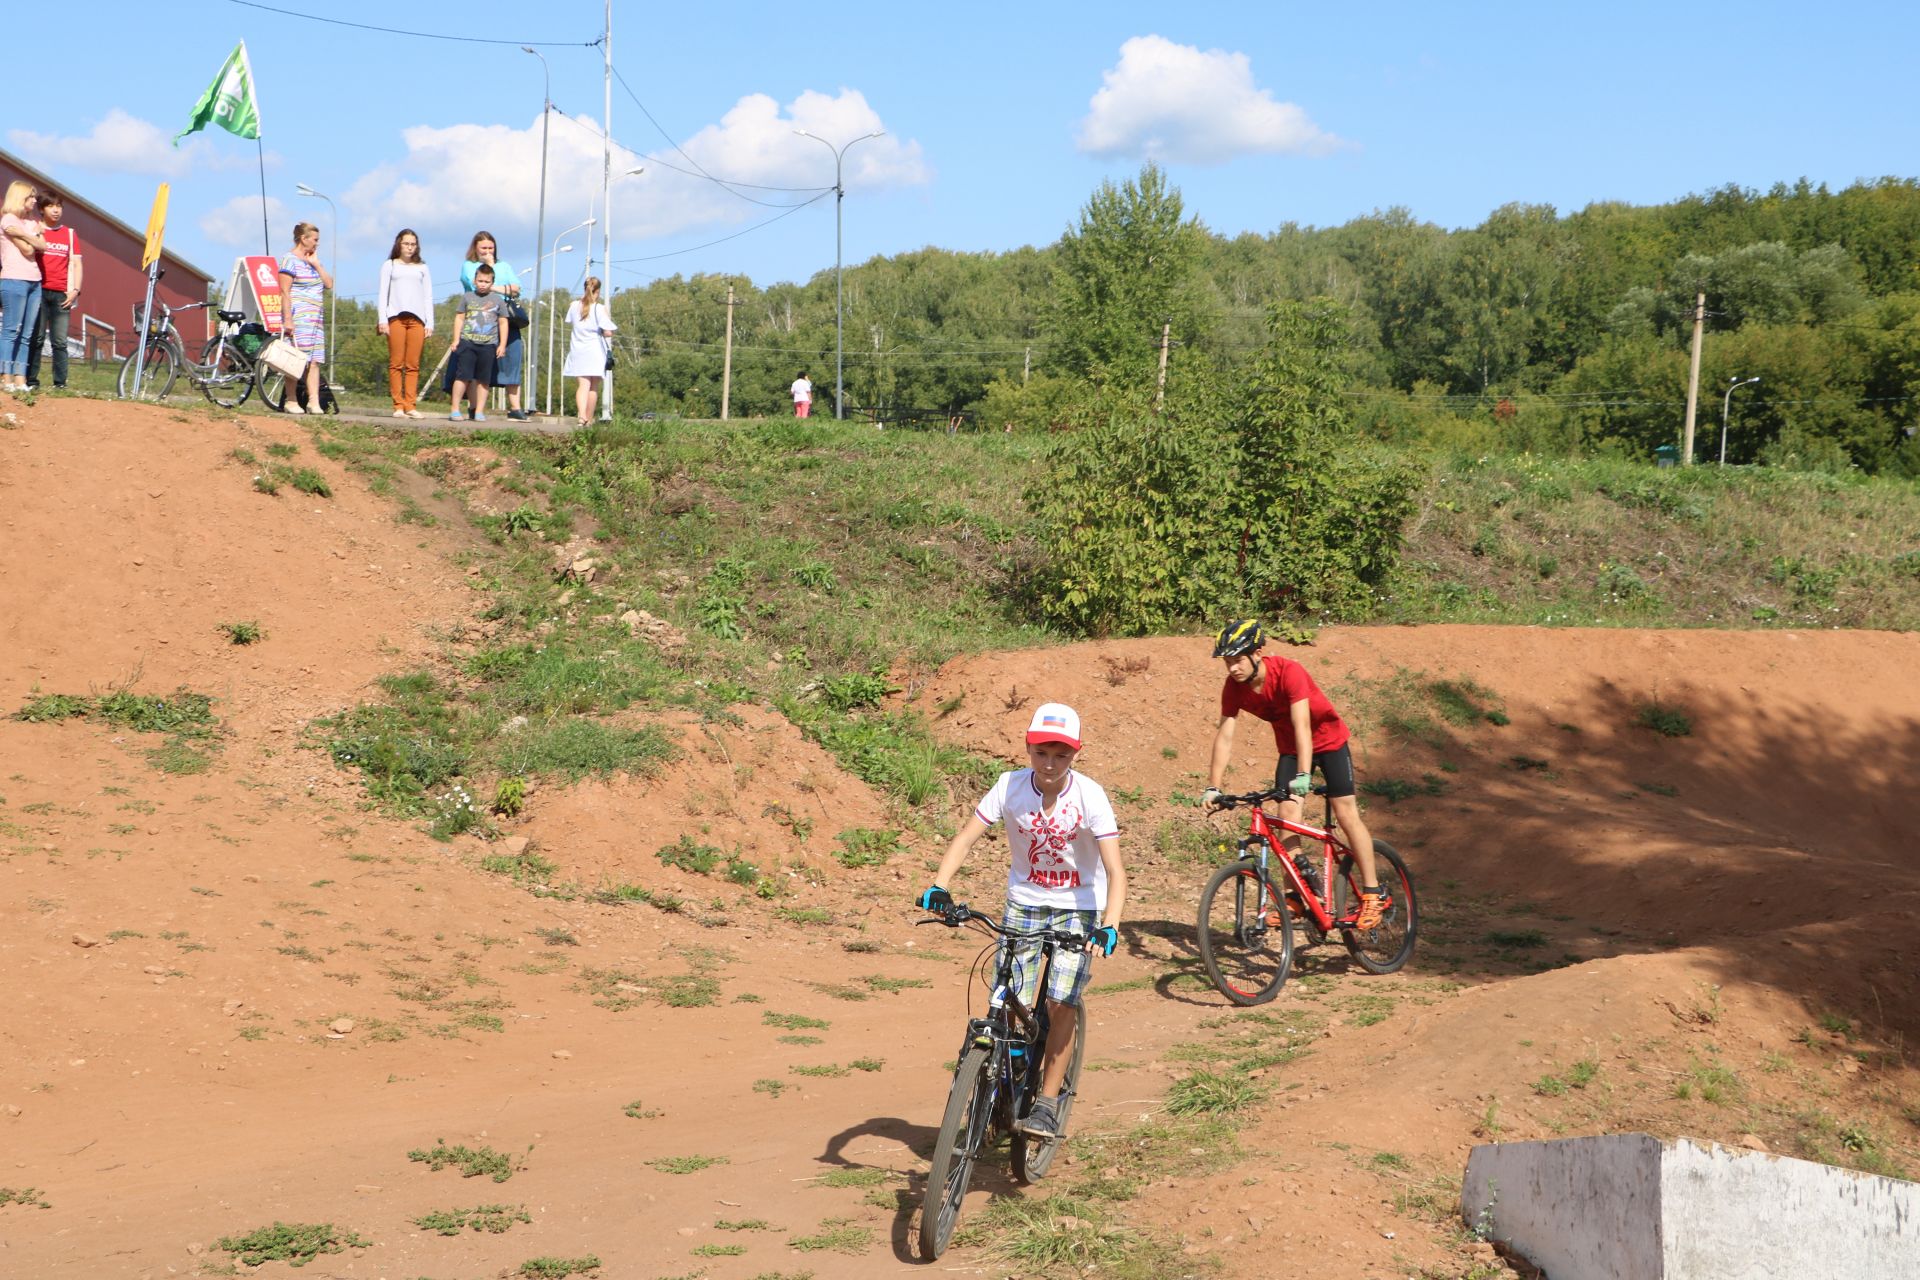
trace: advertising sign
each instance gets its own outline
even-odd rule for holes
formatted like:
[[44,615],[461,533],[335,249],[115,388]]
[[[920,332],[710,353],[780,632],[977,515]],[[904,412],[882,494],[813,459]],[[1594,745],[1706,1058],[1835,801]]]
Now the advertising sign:
[[243,258],[248,298],[252,304],[252,311],[270,332],[277,334],[283,331],[283,300],[278,281],[278,262],[272,257],[264,255],[254,255]]

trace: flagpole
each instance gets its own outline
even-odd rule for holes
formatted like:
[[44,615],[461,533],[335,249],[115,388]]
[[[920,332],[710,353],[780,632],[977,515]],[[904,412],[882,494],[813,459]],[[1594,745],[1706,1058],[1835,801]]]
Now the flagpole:
[[268,207],[264,168],[264,157],[263,144],[257,136],[256,142],[259,159],[259,169],[262,203],[263,241],[264,251],[267,256],[272,256],[271,240],[268,219]]

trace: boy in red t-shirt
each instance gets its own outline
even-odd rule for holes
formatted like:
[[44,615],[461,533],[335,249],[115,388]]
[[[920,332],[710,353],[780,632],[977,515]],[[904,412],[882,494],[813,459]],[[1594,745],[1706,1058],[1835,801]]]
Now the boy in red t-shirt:
[[1202,802],[1211,808],[1231,759],[1236,720],[1243,709],[1272,724],[1280,757],[1273,787],[1291,792],[1280,808],[1281,817],[1299,823],[1304,815],[1301,799],[1311,791],[1311,772],[1317,764],[1325,780],[1333,814],[1355,856],[1363,878],[1362,895],[1354,927],[1364,930],[1379,926],[1386,903],[1378,882],[1373,839],[1359,813],[1347,725],[1301,664],[1279,655],[1257,656],[1265,641],[1264,629],[1252,619],[1232,622],[1217,635],[1213,656],[1225,660],[1227,677],[1221,693],[1221,714],[1212,748],[1208,783]]

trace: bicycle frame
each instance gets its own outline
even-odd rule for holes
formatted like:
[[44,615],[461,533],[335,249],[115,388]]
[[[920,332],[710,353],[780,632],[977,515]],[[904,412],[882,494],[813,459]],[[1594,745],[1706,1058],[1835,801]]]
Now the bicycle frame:
[[1002,935],[996,942],[996,967],[985,1017],[970,1017],[961,1053],[970,1045],[993,1051],[992,1111],[996,1123],[1010,1130],[1019,1116],[1020,1104],[1037,1084],[1040,1062],[1045,1049],[1040,1012],[1025,1005],[1014,988],[1014,949],[1021,941],[1039,940],[1043,950],[1036,991],[1045,992],[1057,943],[1040,931],[1028,936],[997,930]]
[[[1260,844],[1259,859],[1262,871],[1266,873],[1269,853],[1273,855],[1291,892],[1298,895],[1314,926],[1322,933],[1333,932],[1338,926],[1331,909],[1334,879],[1341,856],[1350,852],[1334,831],[1330,813],[1327,827],[1322,829],[1267,813],[1261,801],[1250,806],[1250,833],[1242,848],[1257,839]],[[1322,853],[1321,882],[1328,896],[1324,901],[1306,880],[1275,834],[1277,829],[1320,844]]]

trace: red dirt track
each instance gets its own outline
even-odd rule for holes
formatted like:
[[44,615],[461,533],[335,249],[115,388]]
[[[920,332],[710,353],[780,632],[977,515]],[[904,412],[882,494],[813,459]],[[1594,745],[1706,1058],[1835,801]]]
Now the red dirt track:
[[[887,804],[769,710],[743,706],[734,725],[665,718],[683,753],[662,777],[537,788],[514,834],[587,888],[628,881],[687,899],[686,913],[536,896],[477,865],[498,846],[433,839],[364,809],[358,783],[301,740],[307,722],[373,696],[370,681],[479,638],[486,599],[453,557],[475,545],[455,517],[423,530],[315,450],[297,423],[47,398],[0,431],[0,523],[10,548],[0,601],[0,715],[43,693],[206,691],[229,733],[208,773],[170,776],[144,760],[151,740],[92,724],[0,722],[0,971],[11,990],[0,1032],[0,1188],[33,1189],[50,1208],[0,1201],[0,1277],[225,1275],[218,1239],[278,1222],[332,1222],[372,1242],[294,1272],[278,1261],[246,1274],[450,1279],[505,1275],[533,1256],[600,1256],[602,1277],[879,1277],[916,1270],[912,1216],[968,997],[969,940],[916,925],[907,902],[939,848],[923,838],[889,866],[849,873],[828,857],[839,829],[885,824]],[[1184,1243],[1200,1276],[1457,1277],[1471,1264],[1455,1235],[1404,1203],[1429,1178],[1458,1173],[1473,1142],[1638,1128],[1791,1150],[1795,1114],[1864,1124],[1892,1161],[1920,1166],[1916,1079],[1900,1052],[1919,1025],[1915,777],[1920,777],[1920,637],[1888,633],[1638,632],[1440,626],[1330,629],[1297,655],[1340,702],[1405,669],[1484,685],[1511,716],[1421,747],[1376,733],[1358,742],[1362,778],[1442,779],[1442,794],[1368,803],[1369,822],[1410,859],[1429,920],[1406,972],[1369,978],[1329,947],[1301,954],[1299,977],[1266,1012],[1325,1022],[1309,1054],[1263,1073],[1273,1095],[1241,1125],[1243,1159],[1213,1172],[1173,1168],[1119,1209],[1126,1225]],[[965,658],[915,681],[910,695],[951,742],[1005,758],[1036,701],[1071,701],[1086,725],[1085,773],[1138,799],[1120,805],[1135,896],[1121,951],[1097,967],[1091,1015],[1087,1085],[1061,1165],[1036,1189],[982,1169],[962,1229],[998,1195],[1037,1196],[1098,1168],[1192,1066],[1180,1052],[1244,1016],[1192,980],[1193,906],[1207,867],[1165,850],[1203,782],[1220,676],[1201,639],[1103,642]],[[683,835],[795,869],[780,905],[829,911],[827,925],[787,922],[740,887],[663,867],[653,852]],[[231,450],[292,442],[336,496],[259,495]],[[438,1139],[515,1154],[521,1168],[504,1184],[408,1161]],[[412,1222],[428,1210],[522,1204],[532,1220],[505,1233],[442,1237]],[[1676,1096],[1692,1072],[1721,1063],[1742,1082],[1737,1105]],[[1272,739],[1244,726],[1232,785],[1252,787],[1272,772]],[[716,1004],[668,1008],[660,986],[692,971],[719,979]],[[928,1271],[1000,1277],[1020,1269],[963,1243]],[[1530,1086],[1580,1058],[1600,1064],[1593,1088],[1560,1098]],[[1693,734],[1669,739],[1632,723],[1648,700],[1685,710]],[[841,1224],[871,1233],[855,1252],[801,1251],[790,1243]],[[962,888],[997,904],[988,842]],[[263,624],[264,642],[235,648],[216,627],[243,618]],[[889,1171],[879,1188],[819,1184],[846,1167]],[[697,1154],[725,1161],[678,1176],[647,1162]],[[827,1021],[794,1044],[768,1013]],[[1356,997],[1391,996],[1391,1015],[1367,1025]],[[1544,940],[1517,953],[1485,939],[1529,930]],[[879,1058],[880,1070],[794,1075]],[[800,834],[763,812],[784,803]]]

